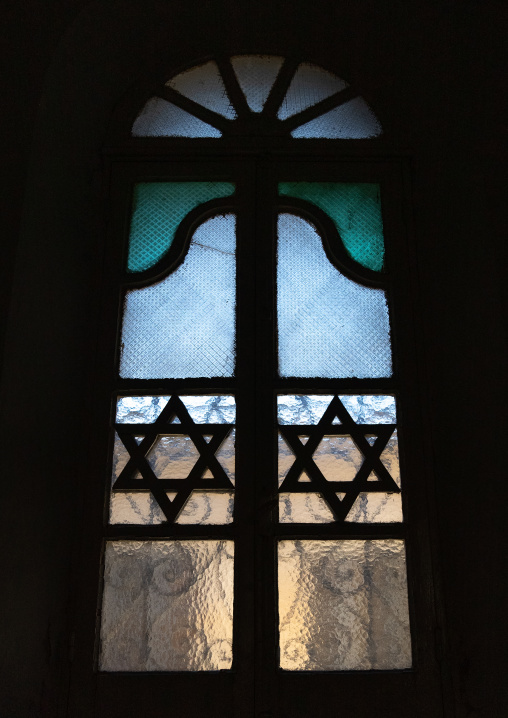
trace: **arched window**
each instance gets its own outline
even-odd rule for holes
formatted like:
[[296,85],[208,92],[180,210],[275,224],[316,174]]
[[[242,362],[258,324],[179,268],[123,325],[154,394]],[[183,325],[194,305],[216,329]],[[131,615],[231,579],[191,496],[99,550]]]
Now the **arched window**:
[[[419,480],[416,393],[406,359],[412,354],[409,262],[403,220],[401,164],[384,159],[369,160],[368,144],[380,141],[382,126],[368,105],[344,80],[311,63],[258,54],[213,59],[173,75],[147,100],[135,118],[127,145],[137,156],[111,165],[113,219],[106,282],[102,379],[113,391],[107,502],[102,539],[103,560],[95,650],[98,715],[121,716],[134,705],[139,714],[162,715],[165,706],[173,715],[292,716],[328,715],[344,704],[345,715],[403,715],[423,702],[434,709],[436,677],[432,647],[425,637],[433,626],[425,532],[421,508],[426,493]],[[364,154],[354,160],[355,142]]]

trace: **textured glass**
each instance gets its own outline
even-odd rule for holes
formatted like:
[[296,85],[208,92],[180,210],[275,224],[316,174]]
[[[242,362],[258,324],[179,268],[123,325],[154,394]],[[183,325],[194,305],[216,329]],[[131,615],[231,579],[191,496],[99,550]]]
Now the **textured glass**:
[[239,56],[231,58],[232,64],[241,88],[245,96],[250,109],[255,112],[261,112],[283,62],[283,58],[271,56],[251,55],[247,56]]
[[390,335],[388,311],[384,290],[362,286],[345,277],[331,263],[326,256],[321,240],[315,228],[307,221],[290,214],[281,214],[278,223],[278,260],[277,283],[279,370],[281,376],[343,378],[347,377],[372,378],[392,376]]
[[179,74],[165,84],[180,93],[211,110],[231,119],[236,118],[236,113],[227,95],[226,90],[217,66],[213,60],[205,64],[194,67]]
[[[396,424],[396,408],[394,395],[339,395],[340,400],[354,421],[359,424]],[[304,424],[317,424],[332,400],[333,395],[279,395],[277,399],[278,409],[278,423],[283,425]]]
[[235,215],[213,217],[200,225],[195,232],[183,264],[165,279],[150,286],[126,291],[122,331],[122,350],[120,364],[120,376],[126,378],[157,378],[224,377],[233,376],[235,356],[235,299],[236,295],[235,228]]
[[348,254],[356,261],[366,267],[375,271],[382,271],[384,259],[384,242],[380,200],[379,184],[357,183],[288,182],[279,184],[279,193],[311,202],[319,207],[333,220]]
[[304,63],[299,65],[289,87],[288,91],[278,112],[279,119],[283,120],[346,88],[348,84],[333,74],[315,65]]
[[324,114],[302,125],[291,132],[292,136],[296,138],[324,138],[359,139],[376,137],[382,133],[381,125],[372,111],[362,98],[355,98]]
[[299,541],[291,540],[279,542],[278,562],[280,646],[280,665],[283,669],[301,671],[368,670],[404,669],[412,667],[404,541],[392,539],[385,540]]
[[170,136],[204,138],[217,138],[223,136],[219,130],[175,105],[161,98],[151,97],[145,105],[136,119],[132,128],[132,135],[139,137],[157,137]]
[[[200,455],[189,436],[183,435],[171,435],[168,430],[168,434],[161,435],[147,454],[148,462],[158,478],[185,479]],[[209,490],[194,490],[177,518],[176,523],[215,524],[231,523],[233,519],[234,500],[232,491]],[[111,492],[109,522],[115,524],[140,524],[151,525],[163,523],[166,519],[158,504],[148,490]],[[235,424],[236,408],[234,397],[230,395],[199,396],[180,396],[193,421],[199,424]],[[155,421],[169,401],[170,396],[130,396],[117,399],[116,424],[149,424]],[[234,485],[235,479],[235,430],[233,429],[214,454]],[[129,459],[129,453],[115,432],[112,472],[112,485],[117,480]],[[175,492],[167,492],[169,498],[174,499]],[[180,420],[176,417],[171,424],[179,424]]]
[[[178,396],[185,406],[192,419],[196,423],[234,424],[236,420],[236,406],[234,397],[230,395],[205,395],[187,396]],[[156,396],[147,395],[143,396],[122,396],[117,399],[116,423],[125,423],[129,424],[140,423],[153,423],[158,417],[170,399],[170,396]]]
[[233,541],[111,541],[106,544],[102,611],[100,671],[211,671],[229,669],[232,663],[233,557]]
[[134,186],[132,218],[130,228],[128,258],[128,272],[137,272],[145,270],[156,264],[168,250],[173,242],[176,230],[187,214],[198,206],[212,199],[228,196],[234,192],[234,185],[226,182],[153,182],[149,183],[139,183]]

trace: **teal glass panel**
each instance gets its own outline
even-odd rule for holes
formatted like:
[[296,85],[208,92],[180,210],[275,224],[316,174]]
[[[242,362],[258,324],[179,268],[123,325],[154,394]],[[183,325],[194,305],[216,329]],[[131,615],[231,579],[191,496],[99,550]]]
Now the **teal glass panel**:
[[341,237],[347,252],[358,264],[375,271],[382,271],[384,260],[384,244],[379,185],[367,183],[285,182],[279,184],[280,195],[286,195],[312,202],[325,212],[333,221]]
[[134,188],[133,208],[129,239],[128,272],[138,272],[146,270],[155,265],[169,249],[173,241],[177,228],[188,213],[199,205],[210,200],[231,195],[235,190],[234,184],[226,182],[154,182],[136,184]]

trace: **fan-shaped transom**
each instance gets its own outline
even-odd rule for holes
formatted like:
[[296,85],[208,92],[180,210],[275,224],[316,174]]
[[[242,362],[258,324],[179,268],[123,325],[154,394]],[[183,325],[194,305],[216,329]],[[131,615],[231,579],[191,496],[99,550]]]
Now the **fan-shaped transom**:
[[132,133],[134,137],[166,137],[217,138],[230,135],[287,135],[296,138],[330,138],[353,139],[372,138],[382,134],[380,123],[364,99],[358,96],[346,82],[330,72],[310,63],[295,63],[278,56],[258,55],[237,55],[226,61],[209,61],[181,72],[168,80],[157,95],[148,100],[133,124]]

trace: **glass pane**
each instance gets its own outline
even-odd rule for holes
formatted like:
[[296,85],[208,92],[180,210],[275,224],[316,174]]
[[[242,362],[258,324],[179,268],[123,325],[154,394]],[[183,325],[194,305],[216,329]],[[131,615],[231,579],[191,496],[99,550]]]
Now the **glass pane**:
[[[360,432],[353,437],[349,432],[352,427],[344,426],[335,411],[325,413],[335,400],[333,395],[278,395],[278,423],[283,427],[293,425],[296,429],[296,442],[292,433],[286,441],[280,432],[278,442],[278,461],[279,465],[278,484],[282,488],[279,497],[279,520],[283,523],[324,523],[336,520],[328,502],[332,498],[351,500],[350,508],[343,519],[347,522],[366,523],[382,522],[391,523],[403,521],[401,495],[396,491],[401,489],[397,431],[392,429],[396,419],[395,398],[389,395],[342,395],[338,398],[349,416],[343,416],[344,421],[355,422]],[[318,433],[312,438],[313,446],[311,459],[307,458],[304,470],[296,477],[297,485],[293,484],[295,476],[289,476],[284,488],[284,482],[295,462],[299,443],[306,445],[314,430],[318,426]],[[369,491],[362,491],[354,484],[364,463],[364,451],[367,455],[371,452],[388,473],[388,478],[380,472],[379,464],[366,476]],[[349,482],[340,491],[329,489],[332,493],[325,496],[319,491],[320,486],[308,476],[309,460],[327,481]],[[379,484],[380,480],[390,484],[384,492]],[[368,442],[361,450],[357,443],[364,439]],[[374,448],[379,438],[384,443],[378,448]],[[291,447],[292,435],[294,443]]]
[[280,664],[282,669],[303,671],[364,670],[402,669],[411,667],[411,653],[404,541],[391,539],[387,540],[300,541],[292,540],[279,542],[279,579]]
[[281,376],[343,378],[347,377],[372,378],[392,376],[390,333],[388,310],[384,291],[362,286],[345,277],[331,263],[326,256],[321,240],[315,228],[307,221],[290,214],[281,214],[278,223],[278,260],[277,283],[279,370]]
[[236,118],[236,113],[229,99],[216,63],[212,61],[205,64],[185,71],[179,74],[165,84],[200,104],[230,119]]
[[[192,419],[196,423],[234,424],[236,420],[236,407],[234,395],[199,395],[185,396],[178,396],[185,406]],[[169,401],[170,396],[156,396],[147,395],[143,396],[123,396],[118,398],[115,422],[128,424],[141,423],[151,423],[156,420]]]
[[111,541],[106,544],[99,669],[103,671],[209,671],[230,669],[232,661],[233,556],[233,541]]
[[150,286],[126,291],[122,331],[122,348],[120,364],[120,376],[126,378],[159,378],[222,377],[232,376],[234,369],[236,274],[235,245],[235,215],[216,216],[200,225],[195,232],[183,264],[165,279]]
[[255,112],[261,112],[283,62],[283,58],[271,56],[251,55],[247,56],[239,56],[231,58],[232,64],[241,88],[245,96],[250,109]]
[[381,125],[372,111],[362,98],[355,98],[324,114],[302,125],[291,132],[292,136],[296,138],[329,138],[356,139],[376,137],[382,133]]
[[134,122],[131,135],[139,137],[159,136],[196,137],[206,137],[217,138],[222,136],[222,132],[173,104],[161,98],[153,97],[147,102]]
[[223,182],[153,182],[135,184],[133,196],[133,207],[129,239],[128,262],[128,272],[141,272],[155,265],[169,249],[173,241],[177,228],[188,213],[199,205],[213,199],[224,197],[233,194],[235,188],[234,184]]
[[[172,421],[160,427],[160,431],[144,450],[147,461],[157,479],[182,481],[182,491],[186,489],[184,483],[200,458],[200,453],[190,436],[185,433],[171,433],[171,426],[181,427],[181,420],[174,415]],[[118,488],[111,492],[109,522],[116,524],[137,524],[152,525],[166,522],[166,517],[138,471],[128,477],[139,481],[139,486],[130,486],[126,489]],[[214,476],[209,469],[196,478],[211,479],[209,487],[201,485],[199,489],[193,490],[176,519],[176,523],[217,524],[231,523],[233,519],[234,497],[233,491],[214,489],[213,482]],[[137,427],[131,433],[139,445],[170,400],[169,396],[134,396],[117,398],[116,424]],[[216,396],[179,396],[194,423],[199,425],[210,424],[210,434],[204,426],[199,433],[208,444],[214,437],[214,424],[232,425],[235,421],[235,401],[232,395]],[[233,427],[218,448],[211,444],[214,455],[233,486],[235,479],[235,431]],[[116,432],[113,455],[112,486],[119,479],[131,455]],[[165,492],[171,501],[177,496],[177,490]]]
[[379,271],[383,270],[384,254],[384,243],[379,184],[355,183],[286,182],[279,184],[280,195],[286,195],[311,202],[320,208],[333,220],[347,252],[355,261],[372,270]]
[[347,87],[347,83],[331,73],[315,65],[303,62],[298,68],[289,87],[288,91],[278,112],[279,119],[283,120],[293,115]]

